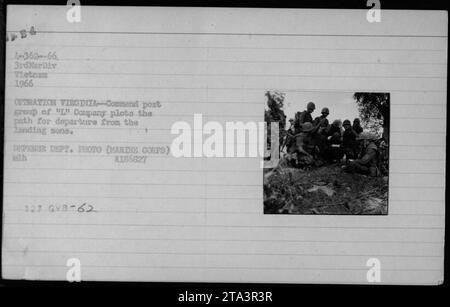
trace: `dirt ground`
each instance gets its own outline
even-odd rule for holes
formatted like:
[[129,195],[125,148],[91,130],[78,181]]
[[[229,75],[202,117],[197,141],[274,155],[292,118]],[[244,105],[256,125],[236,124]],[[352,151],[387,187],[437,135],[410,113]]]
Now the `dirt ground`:
[[342,170],[341,165],[333,164],[307,170],[292,168],[278,168],[274,170],[268,169],[264,171],[264,214],[308,214],[359,215],[383,215],[388,213],[388,182],[387,177],[371,177],[363,175],[346,173]]

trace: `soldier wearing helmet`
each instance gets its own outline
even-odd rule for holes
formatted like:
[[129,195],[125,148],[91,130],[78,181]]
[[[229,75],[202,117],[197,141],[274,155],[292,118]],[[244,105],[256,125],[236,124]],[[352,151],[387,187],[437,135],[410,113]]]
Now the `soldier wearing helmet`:
[[353,129],[350,121],[347,119],[348,120],[344,120],[343,125],[344,129],[343,136],[343,148],[346,158],[346,160],[351,159],[356,159],[357,145],[356,139],[358,135],[357,134]]
[[327,139],[326,132],[329,125],[329,121],[328,121],[327,117],[329,114],[329,109],[325,107],[320,111],[322,115],[315,118],[313,122],[314,129],[312,133],[312,137],[314,142],[318,148],[320,153],[325,151],[325,150]]
[[302,112],[297,112],[295,116],[295,125],[296,131],[297,133],[301,131],[301,128],[303,124],[308,122],[310,123],[314,122],[311,114],[313,113],[315,109],[315,105],[312,101],[307,104],[306,110]]
[[314,164],[314,151],[315,147],[311,137],[311,133],[314,128],[312,123],[308,122],[303,124],[302,123],[301,132],[294,136],[294,142],[291,143],[288,149],[288,155],[296,157],[296,165],[304,166]]
[[377,145],[375,144],[375,140],[377,139],[376,135],[368,132],[363,132],[355,139],[361,143],[362,152],[359,159],[352,161],[344,168],[346,172],[353,173],[357,173],[364,174],[372,176],[379,176],[378,163],[379,153]]
[[341,120],[337,119],[327,128],[325,133],[327,138],[326,141],[326,145],[323,150],[324,158],[330,162],[338,162],[343,157],[342,140],[342,124]]
[[333,136],[338,135],[340,138],[342,134],[342,124],[341,120],[337,119],[336,120],[335,119],[331,125],[330,124],[326,132],[326,134],[329,141]]
[[329,123],[327,117],[329,114],[329,109],[325,107],[324,107],[321,112],[322,115],[315,118],[313,122],[314,127],[318,126],[318,132],[321,133],[324,129],[328,127]]

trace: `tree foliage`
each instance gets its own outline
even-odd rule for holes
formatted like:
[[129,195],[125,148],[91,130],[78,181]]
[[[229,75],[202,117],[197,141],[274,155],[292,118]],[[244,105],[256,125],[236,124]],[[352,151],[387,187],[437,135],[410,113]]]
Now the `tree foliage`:
[[380,133],[381,128],[383,128],[383,135],[387,134],[389,130],[390,120],[389,122],[390,102],[390,93],[376,93],[356,92],[353,97],[357,103],[358,109],[361,119],[362,124],[368,129],[378,134]]

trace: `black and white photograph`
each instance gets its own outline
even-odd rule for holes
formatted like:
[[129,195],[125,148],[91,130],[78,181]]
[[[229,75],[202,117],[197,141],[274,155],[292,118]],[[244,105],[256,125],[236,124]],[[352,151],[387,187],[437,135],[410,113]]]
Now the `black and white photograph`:
[[264,169],[264,214],[275,214],[384,215],[388,214],[389,144],[390,104],[390,94],[361,92],[349,93],[285,93],[269,90],[266,94],[267,100],[265,114],[265,120],[269,126],[271,122],[279,122],[279,161],[273,167]]
[[[217,303],[279,303],[286,297],[278,291],[284,288],[299,303],[306,301],[293,285],[305,285],[306,292],[314,285],[356,285],[442,285],[444,278],[446,183],[448,11],[438,6],[431,10],[390,9],[384,1],[365,1],[317,7],[317,0],[304,7],[283,7],[281,2],[204,6],[160,6],[154,3],[90,5],[87,0],[21,4],[8,0],[3,7],[3,64],[0,97],[3,101],[3,187],[1,240],[0,289],[4,284],[55,285],[160,286],[146,297],[151,305],[157,293],[168,303],[207,305]],[[163,288],[171,292],[164,297]]]

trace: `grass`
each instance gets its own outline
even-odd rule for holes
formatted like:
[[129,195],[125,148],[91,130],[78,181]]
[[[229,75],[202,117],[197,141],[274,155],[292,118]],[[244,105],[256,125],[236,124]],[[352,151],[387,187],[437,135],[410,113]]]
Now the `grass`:
[[387,214],[388,190],[387,177],[373,177],[362,175],[345,173],[339,164],[333,164],[307,170],[292,168],[280,168],[264,171],[264,213],[269,214],[326,214],[341,215],[354,214],[380,215]]

